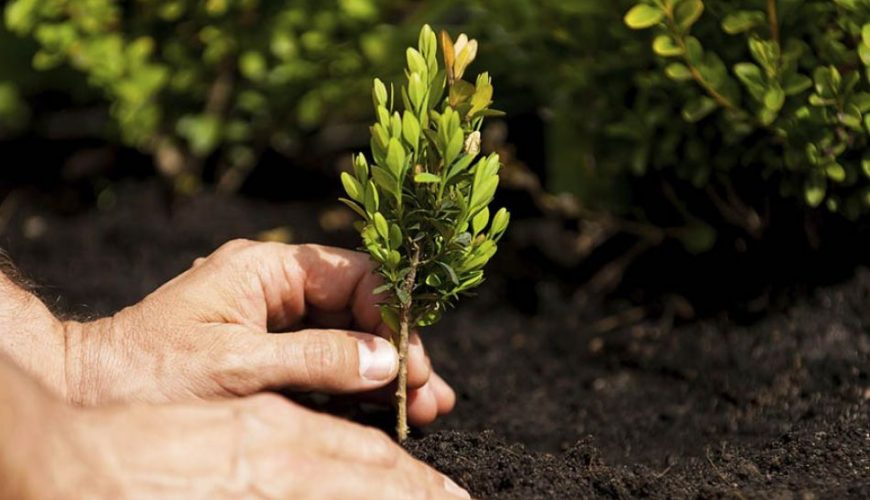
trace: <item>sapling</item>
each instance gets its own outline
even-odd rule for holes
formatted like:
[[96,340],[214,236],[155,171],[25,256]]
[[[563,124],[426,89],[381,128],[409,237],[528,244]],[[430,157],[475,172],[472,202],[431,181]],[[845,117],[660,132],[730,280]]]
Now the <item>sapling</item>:
[[[480,131],[485,118],[503,114],[490,108],[494,90],[488,73],[479,74],[473,84],[463,79],[466,69],[476,56],[477,42],[463,34],[454,42],[446,32],[441,32],[440,38],[444,68],[439,67],[436,33],[426,24],[421,31],[417,48],[407,48],[406,83],[397,94],[378,79],[373,80],[373,100],[377,121],[371,128],[371,164],[363,153],[354,156],[353,173],[342,173],[341,179],[348,197],[341,200],[363,218],[355,225],[361,234],[364,247],[376,264],[376,270],[385,283],[374,292],[383,296],[380,310],[383,321],[392,331],[400,362],[395,398],[398,441],[403,442],[407,436],[407,356],[409,331],[436,323],[461,295],[480,285],[484,279],[483,267],[496,252],[497,244],[507,228],[510,214],[503,208],[491,215],[489,208],[499,182],[500,159],[496,154],[480,155]],[[402,112],[397,109],[398,99],[402,104]]]

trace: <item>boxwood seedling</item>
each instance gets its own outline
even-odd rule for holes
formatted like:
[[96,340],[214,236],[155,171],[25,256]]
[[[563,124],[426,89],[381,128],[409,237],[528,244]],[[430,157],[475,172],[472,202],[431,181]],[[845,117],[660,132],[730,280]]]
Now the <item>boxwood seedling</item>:
[[[354,156],[353,173],[342,173],[341,179],[348,198],[341,199],[362,218],[356,225],[361,234],[364,247],[376,264],[376,270],[385,283],[374,292],[383,295],[380,311],[384,322],[391,328],[400,363],[395,401],[397,412],[397,436],[400,443],[407,438],[407,355],[409,330],[433,325],[459,296],[480,285],[484,279],[483,267],[492,258],[509,222],[509,212],[503,208],[491,215],[489,208],[499,182],[500,159],[496,154],[480,155],[480,130],[485,118],[504,114],[490,108],[494,90],[488,73],[478,75],[474,84],[463,79],[466,69],[476,56],[477,42],[463,34],[454,42],[445,31],[440,36],[444,68],[439,68],[437,36],[428,25],[422,28],[417,48],[407,48],[406,82],[398,96],[379,79],[374,79],[373,98],[377,121],[371,128],[371,164],[364,154]],[[404,111],[396,109],[400,98]]]

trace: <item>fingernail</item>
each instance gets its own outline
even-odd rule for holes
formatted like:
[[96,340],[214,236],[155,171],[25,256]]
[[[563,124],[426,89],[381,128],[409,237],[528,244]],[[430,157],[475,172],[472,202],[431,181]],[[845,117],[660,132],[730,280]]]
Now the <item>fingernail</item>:
[[447,492],[451,494],[460,498],[470,499],[471,497],[469,493],[458,485],[448,477],[444,475],[444,487]]
[[397,369],[398,361],[398,357],[392,345],[385,339],[378,337],[370,337],[370,338],[358,340],[359,362],[359,372],[361,377],[367,380],[381,382],[390,379]]

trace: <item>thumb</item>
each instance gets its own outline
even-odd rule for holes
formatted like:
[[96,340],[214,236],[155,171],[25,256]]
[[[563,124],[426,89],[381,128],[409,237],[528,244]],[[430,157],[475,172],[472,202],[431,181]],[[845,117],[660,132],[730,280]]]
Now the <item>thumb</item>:
[[253,351],[249,359],[253,361],[251,369],[261,387],[281,387],[296,390],[338,393],[360,392],[382,387],[394,379],[398,371],[398,354],[390,342],[376,335],[340,330],[308,329],[290,333],[257,335],[255,342],[247,343]]

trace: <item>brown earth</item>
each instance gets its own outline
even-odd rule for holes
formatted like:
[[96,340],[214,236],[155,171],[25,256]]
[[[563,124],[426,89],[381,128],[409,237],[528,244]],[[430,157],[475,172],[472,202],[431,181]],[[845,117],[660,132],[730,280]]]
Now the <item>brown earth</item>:
[[[427,346],[438,370],[458,389],[458,409],[431,428],[418,432],[408,445],[410,452],[449,474],[479,498],[565,498],[598,497],[870,498],[870,271],[861,269],[845,282],[815,290],[745,326],[723,315],[674,327],[653,319],[603,332],[593,327],[608,311],[563,300],[544,280],[529,292],[544,296],[532,313],[505,298],[526,296],[511,287],[528,286],[496,274],[478,297],[463,304],[425,335]],[[354,246],[355,238],[346,231],[325,232],[318,219],[332,204],[302,203],[280,204],[204,195],[171,207],[154,185],[137,183],[118,186],[113,207],[62,212],[45,207],[56,205],[41,195],[28,195],[4,233],[2,243],[25,273],[40,285],[39,293],[60,311],[79,316],[98,316],[132,303],[231,237],[252,237],[267,229],[288,225],[294,241]],[[366,417],[374,421],[389,419],[386,414]]]

